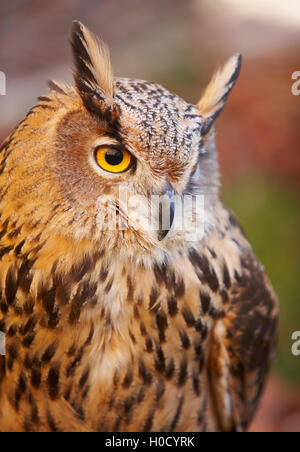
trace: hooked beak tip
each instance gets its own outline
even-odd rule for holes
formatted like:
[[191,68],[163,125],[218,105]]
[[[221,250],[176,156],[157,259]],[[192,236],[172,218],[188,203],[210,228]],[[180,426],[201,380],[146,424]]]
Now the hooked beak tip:
[[[172,227],[174,219],[175,211],[175,203],[174,196],[175,198],[174,191],[170,188],[167,192],[168,197],[168,201],[166,202],[165,203],[166,197],[164,197],[164,202],[160,202],[160,209],[159,216],[160,216],[159,220],[160,228],[158,232],[158,240],[161,241],[167,236]],[[167,229],[166,226],[166,222],[168,225]]]

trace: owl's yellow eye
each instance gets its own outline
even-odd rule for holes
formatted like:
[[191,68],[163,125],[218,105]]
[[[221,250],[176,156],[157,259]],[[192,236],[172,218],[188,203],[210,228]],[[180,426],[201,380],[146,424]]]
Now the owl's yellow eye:
[[118,149],[111,147],[103,146],[96,149],[95,155],[96,161],[99,166],[106,171],[114,173],[120,173],[126,170],[129,166],[132,158],[130,153],[125,150]]

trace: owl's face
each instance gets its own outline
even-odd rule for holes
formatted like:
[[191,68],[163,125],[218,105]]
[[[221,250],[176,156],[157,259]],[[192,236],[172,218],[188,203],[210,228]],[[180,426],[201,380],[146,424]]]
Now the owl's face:
[[[114,244],[138,243],[148,248],[154,246],[164,247],[166,240],[159,228],[159,224],[155,227],[155,220],[159,213],[158,205],[154,205],[158,198],[168,193],[182,195],[190,180],[192,172],[196,169],[202,150],[201,132],[204,122],[195,106],[190,105],[154,83],[125,79],[115,79],[114,113],[110,115],[110,109],[92,115],[81,105],[80,98],[74,97],[74,101],[79,103],[79,108],[74,104],[69,112],[63,115],[56,128],[55,164],[51,170],[57,175],[58,184],[67,198],[73,199],[76,192],[76,213],[84,218],[87,210],[92,211],[93,223],[97,222],[97,228],[102,230],[107,239],[112,239]],[[120,225],[115,216],[117,210],[124,230],[120,233]],[[150,213],[154,217],[153,225],[146,221]],[[122,219],[126,221],[127,225],[123,224]]]
[[[211,224],[214,206],[218,201],[218,174],[211,126],[224,105],[227,96],[236,79],[239,68],[239,59],[235,57],[213,81],[208,88],[198,106],[191,105],[156,84],[143,81],[112,77],[108,50],[91,33],[77,22],[74,26],[72,42],[76,67],[74,88],[63,87],[51,83],[52,94],[40,98],[40,104],[35,107],[18,127],[13,149],[5,161],[7,178],[2,183],[3,203],[12,209],[16,222],[25,222],[29,235],[38,231],[43,235],[45,228],[54,236],[59,236],[74,243],[85,241],[100,249],[107,248],[135,256],[160,250],[166,251],[185,242],[186,238],[184,227],[176,230],[172,226],[174,199],[188,194],[205,195],[206,209]],[[162,205],[168,212],[170,219],[167,231],[160,222]],[[163,203],[158,199],[170,200]]]

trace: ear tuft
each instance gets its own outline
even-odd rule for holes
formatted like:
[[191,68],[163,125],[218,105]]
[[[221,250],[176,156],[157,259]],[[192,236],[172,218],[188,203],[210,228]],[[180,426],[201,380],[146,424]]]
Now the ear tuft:
[[67,87],[61,83],[58,82],[53,80],[48,80],[47,84],[50,90],[57,93],[66,95],[67,93]]
[[213,123],[224,108],[227,98],[237,79],[240,72],[242,62],[242,58],[241,54],[235,54],[227,62],[224,67],[218,70],[205,90],[198,104],[198,109],[201,116],[206,119],[207,132],[208,132]]
[[71,42],[76,71],[74,75],[76,87],[80,95],[93,94],[98,93],[104,95],[105,99],[108,104],[112,104],[114,93],[114,82],[109,51],[106,45],[80,22],[74,20],[72,31]]

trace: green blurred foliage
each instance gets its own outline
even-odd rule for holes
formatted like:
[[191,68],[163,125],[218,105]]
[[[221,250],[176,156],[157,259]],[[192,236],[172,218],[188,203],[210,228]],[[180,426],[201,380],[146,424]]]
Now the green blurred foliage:
[[241,223],[256,253],[265,267],[267,273],[278,295],[280,302],[280,327],[279,356],[277,366],[278,371],[292,380],[300,382],[300,357],[293,356],[291,352],[292,341],[291,336],[293,331],[300,331],[300,312],[299,279],[300,259],[299,244],[300,205],[299,196],[288,189],[286,184],[282,184],[267,176],[253,174],[243,180],[236,181],[225,190],[224,199],[227,206],[234,212]]

